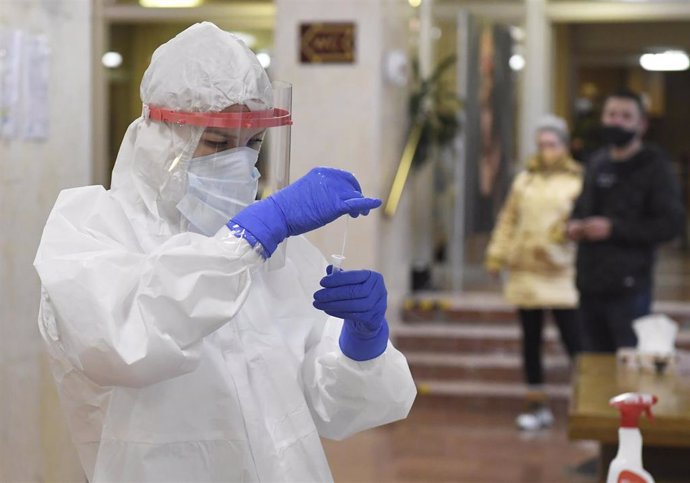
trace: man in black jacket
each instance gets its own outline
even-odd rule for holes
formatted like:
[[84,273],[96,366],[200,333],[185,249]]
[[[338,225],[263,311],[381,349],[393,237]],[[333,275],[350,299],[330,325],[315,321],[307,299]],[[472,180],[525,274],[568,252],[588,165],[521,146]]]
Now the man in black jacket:
[[642,140],[647,124],[645,110],[640,97],[630,91],[622,91],[607,97],[602,114],[602,134],[607,146],[593,155],[589,162],[582,193],[578,200],[568,228],[568,237],[579,242],[577,262],[577,279],[586,349],[595,352],[613,352],[622,347],[634,347],[638,342],[632,326],[634,319],[650,314],[653,286],[653,271],[657,246],[678,236],[683,230],[685,218],[678,182],[671,170],[670,161],[660,149],[644,144]]

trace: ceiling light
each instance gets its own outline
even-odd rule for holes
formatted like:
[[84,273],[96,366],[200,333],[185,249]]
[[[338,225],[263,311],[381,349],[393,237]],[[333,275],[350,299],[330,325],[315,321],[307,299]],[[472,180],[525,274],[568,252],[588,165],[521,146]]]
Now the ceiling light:
[[422,1],[423,0],[408,0],[409,3],[411,7],[416,8],[417,8],[421,5]]
[[649,53],[643,54],[640,58],[640,64],[646,71],[683,71],[690,68],[690,59],[685,51],[677,50],[668,50],[668,51],[657,53]]
[[140,6],[148,8],[191,8],[196,7],[202,4],[204,0],[139,0]]
[[110,68],[112,69],[120,67],[122,65],[123,59],[122,55],[117,52],[111,51],[105,53],[102,57],[102,63],[106,68]]
[[526,62],[524,57],[520,54],[515,54],[511,56],[509,60],[509,64],[510,68],[514,71],[521,71],[525,66]]
[[519,43],[525,40],[525,31],[521,27],[515,26],[510,26],[509,29],[511,37],[514,41]]

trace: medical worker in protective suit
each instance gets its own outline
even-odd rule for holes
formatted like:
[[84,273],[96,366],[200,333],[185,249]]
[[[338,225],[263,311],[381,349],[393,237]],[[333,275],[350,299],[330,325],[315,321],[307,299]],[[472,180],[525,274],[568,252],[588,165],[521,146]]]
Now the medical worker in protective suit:
[[[224,482],[237,481],[292,482],[332,480],[319,437],[341,439],[368,428],[406,418],[416,393],[405,358],[388,341],[385,286],[381,275],[368,270],[329,271],[320,253],[301,236],[342,216],[366,215],[381,202],[364,196],[356,179],[347,172],[320,167],[261,201],[254,202],[259,175],[254,165],[266,131],[290,124],[289,111],[273,107],[272,85],[255,57],[243,43],[209,23],[196,24],[156,50],[140,87],[144,113],[127,130],[114,168],[111,190],[95,185],[61,192],[46,224],[35,264],[43,285],[39,325],[49,351],[63,409],[89,482]],[[282,250],[282,261],[273,268],[270,264]]]

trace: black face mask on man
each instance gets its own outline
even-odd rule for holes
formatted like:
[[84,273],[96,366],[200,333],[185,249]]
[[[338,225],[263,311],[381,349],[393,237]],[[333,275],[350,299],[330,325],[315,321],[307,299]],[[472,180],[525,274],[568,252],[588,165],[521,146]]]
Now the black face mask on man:
[[615,125],[604,125],[601,129],[602,140],[609,145],[612,145],[619,148],[627,146],[636,136],[637,132],[633,130],[629,130]]

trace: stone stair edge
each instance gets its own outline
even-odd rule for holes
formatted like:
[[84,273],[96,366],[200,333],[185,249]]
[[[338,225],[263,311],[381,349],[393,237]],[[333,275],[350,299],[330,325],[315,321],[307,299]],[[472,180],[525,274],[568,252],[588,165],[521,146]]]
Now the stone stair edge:
[[[522,360],[519,354],[484,353],[476,354],[454,354],[425,351],[406,351],[405,356],[410,365],[448,367],[471,368],[487,368],[491,369],[496,368],[504,369],[521,368]],[[545,368],[559,368],[568,367],[569,363],[568,356],[562,355],[544,354],[544,364]]]
[[[415,302],[427,301],[444,305],[444,310],[452,313],[463,312],[481,312],[507,314],[514,314],[516,310],[514,306],[510,304],[499,294],[488,292],[469,292],[465,293],[447,292],[421,292],[407,295],[405,300]],[[673,316],[690,317],[690,302],[661,300],[654,303],[653,312],[667,315],[673,319]]]
[[[439,322],[405,322],[392,329],[392,338],[407,337],[444,337],[455,338],[462,337],[476,339],[512,339],[520,337],[520,330],[517,324],[475,324],[455,325],[451,323]],[[544,330],[544,336],[546,340],[558,339],[557,328],[548,325]],[[681,328],[678,333],[677,341],[684,342],[690,342],[690,328]]]
[[[486,397],[509,398],[524,398],[527,394],[527,386],[523,383],[502,383],[480,382],[465,382],[433,380],[415,380],[420,395],[443,395],[463,397]],[[566,399],[570,397],[572,389],[566,384],[548,384],[544,386],[544,390],[549,397]]]

